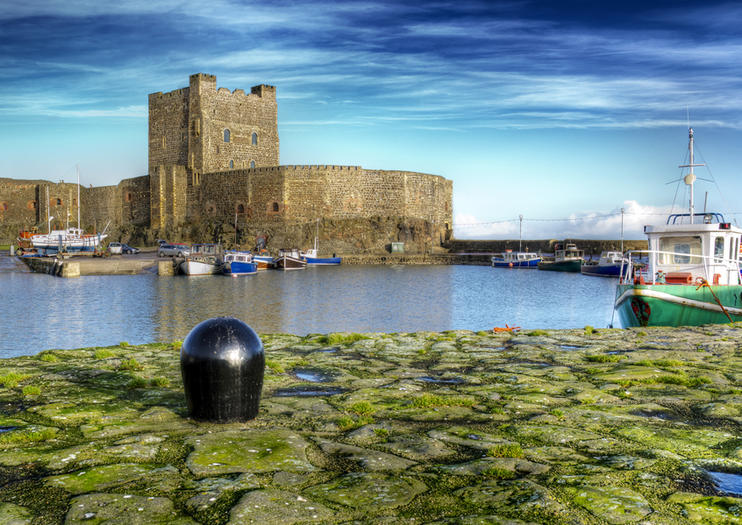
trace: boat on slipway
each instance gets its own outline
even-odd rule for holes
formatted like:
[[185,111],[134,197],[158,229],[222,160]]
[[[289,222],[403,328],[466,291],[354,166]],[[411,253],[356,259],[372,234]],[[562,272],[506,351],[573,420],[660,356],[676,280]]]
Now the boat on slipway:
[[278,257],[273,259],[274,268],[280,270],[298,270],[305,269],[307,265],[306,261],[302,259],[298,249],[283,249],[279,251]]
[[540,255],[529,252],[514,252],[512,250],[508,250],[498,256],[492,256],[491,261],[492,267],[517,268],[537,268],[539,263],[542,259]]
[[221,266],[221,271],[223,274],[235,277],[245,275],[252,275],[257,273],[258,269],[257,263],[253,262],[253,256],[251,252],[235,251],[228,251],[223,254],[223,258]]
[[618,251],[605,251],[601,253],[599,261],[587,262],[582,265],[580,270],[583,275],[606,277],[619,277],[621,266],[624,260],[623,254]]
[[689,128],[689,163],[679,167],[691,169],[683,179],[689,190],[689,213],[670,214],[664,225],[646,225],[644,230],[648,238],[648,250],[627,252],[627,261],[623,266],[617,287],[614,307],[624,327],[641,326],[693,326],[712,323],[724,323],[742,320],[742,281],[739,264],[742,229],[727,222],[721,213],[696,213],[694,209],[694,183],[696,179],[693,168],[704,165],[694,163],[694,131]]
[[556,243],[554,246],[554,260],[543,260],[538,263],[538,269],[541,270],[567,272],[580,272],[581,267],[584,262],[584,251],[577,249],[576,245],[571,243]]
[[192,244],[189,254],[180,264],[180,269],[183,274],[191,276],[198,275],[212,275],[220,272],[221,268],[221,247],[217,244]]

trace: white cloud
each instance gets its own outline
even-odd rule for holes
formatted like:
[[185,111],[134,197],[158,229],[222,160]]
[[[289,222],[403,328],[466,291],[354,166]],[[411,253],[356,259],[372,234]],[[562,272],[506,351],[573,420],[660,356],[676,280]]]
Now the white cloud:
[[[522,238],[535,240],[546,239],[579,238],[590,239],[619,239],[621,235],[621,207],[605,212],[585,212],[562,218],[548,217],[524,217]],[[470,214],[461,213],[454,217],[454,237],[461,239],[518,239],[520,223],[518,218],[489,221],[480,219]],[[667,215],[673,211],[670,207],[659,207],[640,204],[636,201],[625,201],[623,206],[624,212],[623,217],[624,239],[644,239],[643,226],[649,224],[664,223]],[[675,212],[682,211],[675,208]]]

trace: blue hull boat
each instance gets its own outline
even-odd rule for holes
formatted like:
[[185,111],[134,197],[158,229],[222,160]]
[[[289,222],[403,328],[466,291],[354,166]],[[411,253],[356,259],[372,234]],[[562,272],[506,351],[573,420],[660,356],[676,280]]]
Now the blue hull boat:
[[582,265],[580,270],[583,275],[597,276],[602,277],[613,277],[618,278],[619,276],[623,258],[622,252],[612,251],[600,253],[602,254],[598,263],[590,262]]
[[340,257],[330,257],[326,258],[310,257],[303,257],[303,258],[309,266],[318,265],[340,265],[342,258]]
[[258,270],[258,264],[254,262],[252,254],[249,252],[243,252],[232,251],[225,253],[223,263],[221,270],[224,275],[229,275],[235,277],[243,275],[247,275],[256,274]]
[[490,259],[493,267],[510,268],[537,268],[541,258],[538,254],[527,252],[513,252],[509,250],[499,256],[494,256]]

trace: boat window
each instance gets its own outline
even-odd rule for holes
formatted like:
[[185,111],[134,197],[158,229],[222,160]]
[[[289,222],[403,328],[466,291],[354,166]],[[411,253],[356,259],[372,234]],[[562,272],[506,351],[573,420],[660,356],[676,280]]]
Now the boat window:
[[730,239],[729,248],[729,258],[730,260],[734,260],[735,249],[734,244],[735,244],[733,240],[734,239]]
[[673,252],[671,253],[662,253],[660,259],[660,264],[685,264],[689,263],[700,264],[702,260],[700,257],[690,257],[693,256],[700,256],[702,252],[701,245],[701,238],[697,236],[692,237],[668,237],[660,239],[660,251],[665,252]]
[[724,237],[716,237],[715,239],[714,252],[715,262],[719,263],[722,262],[724,254]]

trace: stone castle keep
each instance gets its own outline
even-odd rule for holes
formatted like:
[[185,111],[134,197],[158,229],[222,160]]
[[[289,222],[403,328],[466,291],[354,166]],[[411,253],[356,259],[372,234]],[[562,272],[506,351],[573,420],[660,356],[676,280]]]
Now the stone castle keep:
[[[111,239],[145,243],[164,237],[170,240],[219,241],[253,247],[256,237],[265,237],[270,248],[308,246],[319,228],[321,252],[376,253],[386,250],[391,242],[404,241],[406,250],[421,252],[436,249],[452,234],[452,182],[440,176],[413,172],[364,169],[358,166],[305,165],[279,166],[276,90],[274,86],[258,85],[249,90],[217,88],[214,75],[196,74],[190,77],[189,86],[166,93],[149,94],[149,175],[122,180],[119,185],[80,189],[81,222],[86,231],[100,230],[110,221]],[[77,184],[0,178],[0,242],[10,242],[20,230],[36,225],[45,232],[47,213],[56,218],[52,226],[63,227],[62,219],[70,213],[72,224],[77,216]]]

